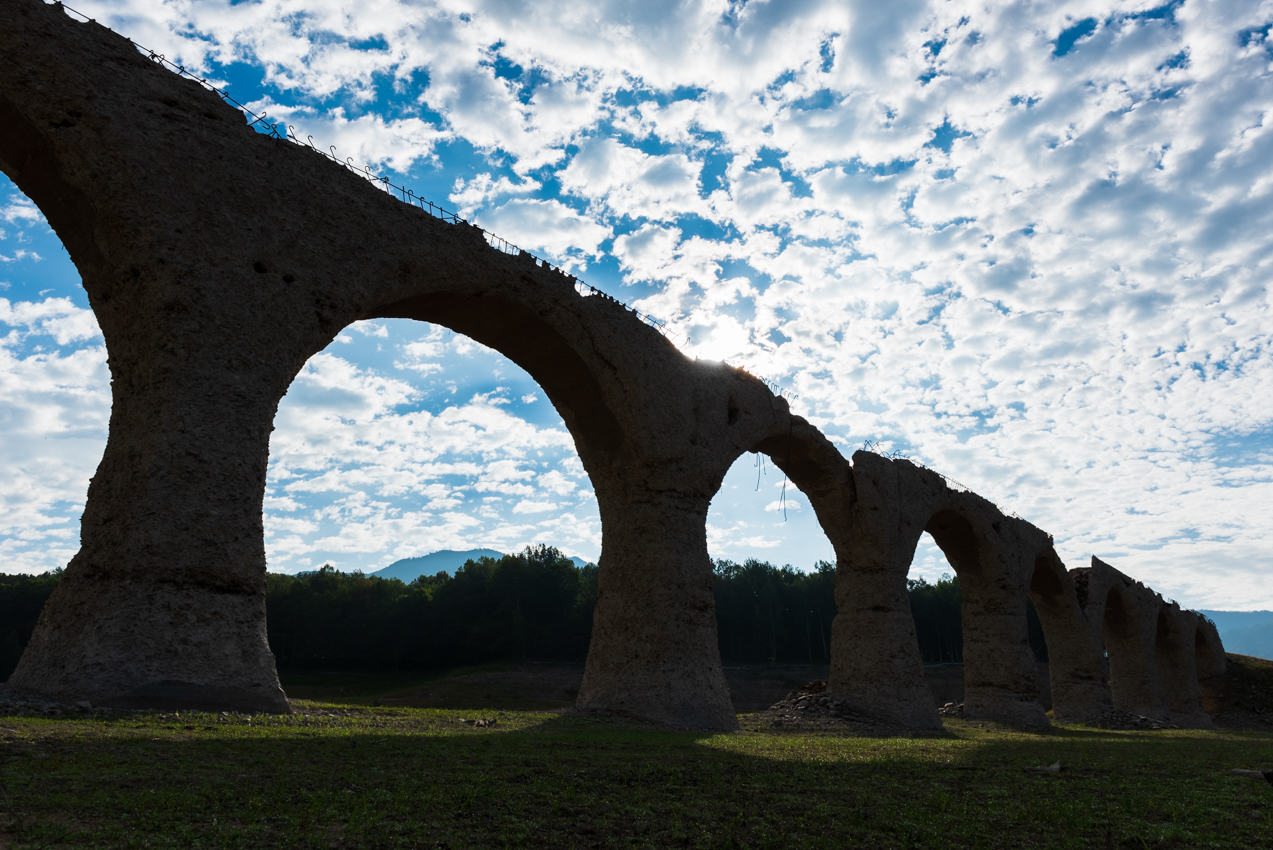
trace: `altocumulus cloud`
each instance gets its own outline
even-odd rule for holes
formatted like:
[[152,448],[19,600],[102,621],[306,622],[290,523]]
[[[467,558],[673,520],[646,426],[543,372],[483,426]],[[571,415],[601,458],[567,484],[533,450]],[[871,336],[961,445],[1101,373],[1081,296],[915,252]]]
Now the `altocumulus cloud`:
[[[322,0],[246,3],[82,2],[83,12],[218,79],[324,144],[388,170],[504,236],[586,272],[590,280],[671,323],[688,355],[743,362],[797,393],[796,407],[851,452],[869,438],[921,460],[1050,530],[1071,567],[1095,552],[1188,604],[1215,607],[1273,606],[1266,542],[1273,527],[1273,386],[1268,288],[1272,215],[1273,2],[817,2],[366,2],[357,8]],[[393,325],[387,338],[355,333],[309,363],[280,411],[266,512],[272,566],[293,570],[325,556],[369,568],[399,554],[468,543],[510,547],[541,539],[595,557],[600,532],[590,489],[565,432],[524,374],[495,354],[431,328]],[[103,369],[100,338],[63,335],[12,312],[4,391],[24,405],[47,403],[50,423],[93,408],[100,441],[105,381],[49,393],[43,370],[79,355]],[[714,553],[736,558],[759,552],[804,567],[827,553],[775,524],[768,485],[744,508],[732,472],[708,529]],[[76,489],[32,476],[3,495],[30,505],[0,544],[18,552],[19,529],[69,528]],[[13,194],[3,216],[2,272],[16,288],[51,250],[29,235],[44,227]],[[72,294],[71,279],[22,290],[23,311]],[[916,570],[944,568],[927,548]]]

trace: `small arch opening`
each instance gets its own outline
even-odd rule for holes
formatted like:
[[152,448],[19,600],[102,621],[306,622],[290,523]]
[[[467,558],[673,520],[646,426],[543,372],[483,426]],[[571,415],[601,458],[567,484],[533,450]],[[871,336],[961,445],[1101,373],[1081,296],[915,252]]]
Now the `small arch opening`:
[[1178,624],[1169,607],[1165,606],[1158,613],[1155,625],[1154,651],[1159,679],[1165,689],[1169,702],[1173,702],[1173,696],[1185,686],[1185,673],[1191,665],[1192,659],[1185,659],[1186,646]]
[[1171,654],[1177,653],[1183,649],[1178,628],[1175,625],[1166,608],[1158,612],[1156,626],[1155,647],[1160,659]]
[[[1027,627],[1030,644],[1042,673],[1046,673],[1050,661],[1047,639],[1048,626],[1043,622],[1046,617],[1054,629],[1073,628],[1082,628],[1076,617],[1078,609],[1072,608],[1073,600],[1064,577],[1064,566],[1053,550],[1049,549],[1037,554],[1028,589],[1027,606]],[[1041,685],[1049,680],[1047,675],[1040,675]]]
[[1115,587],[1108,592],[1104,608],[1103,631],[1107,651],[1112,650],[1113,645],[1121,644],[1135,637],[1136,630],[1128,604],[1119,588]]
[[966,579],[980,577],[982,573],[982,566],[980,562],[976,534],[970,522],[960,514],[948,509],[939,511],[930,518],[924,529],[933,539],[957,574]]
[[907,592],[926,681],[938,708],[963,704],[965,692],[963,616],[964,596],[959,576],[949,556],[931,533],[925,532],[921,537],[907,577]]
[[748,453],[735,460],[710,504],[706,527],[709,551],[714,565],[713,586],[719,650],[734,704],[737,711],[763,710],[782,698],[789,689],[829,676],[832,623],[835,617],[836,555],[808,499],[765,455]]
[[1196,628],[1194,638],[1194,645],[1195,665],[1199,679],[1204,680],[1223,675],[1224,671],[1223,659],[1224,655],[1216,637],[1211,633],[1214,628],[1208,621],[1203,621]]

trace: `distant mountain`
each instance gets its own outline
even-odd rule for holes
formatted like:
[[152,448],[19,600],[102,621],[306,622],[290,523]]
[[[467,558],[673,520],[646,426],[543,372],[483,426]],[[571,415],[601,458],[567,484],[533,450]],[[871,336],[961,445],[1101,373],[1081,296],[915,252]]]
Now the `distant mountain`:
[[1226,632],[1231,630],[1248,628],[1273,621],[1273,611],[1264,610],[1260,611],[1233,611],[1199,610],[1199,612],[1212,620],[1216,625],[1223,639]]
[[1227,652],[1258,657],[1273,660],[1273,619],[1261,625],[1233,630],[1222,637],[1222,641]]
[[[432,576],[444,571],[453,574],[469,560],[474,560],[482,557],[501,558],[505,554],[489,549],[475,549],[464,551],[442,550],[424,556],[402,559],[382,569],[369,574],[383,578],[396,578],[407,583],[422,575]],[[570,558],[577,568],[584,568],[589,562],[577,557]]]
[[1273,659],[1273,611],[1254,611],[1242,612],[1201,610],[1200,612],[1211,619],[1216,625],[1226,651],[1250,656]]
[[444,571],[452,574],[468,560],[474,560],[482,557],[501,558],[504,553],[489,549],[475,549],[465,551],[441,550],[427,555],[399,560],[386,567],[370,574],[383,578],[396,578],[408,583],[422,575],[432,576]]

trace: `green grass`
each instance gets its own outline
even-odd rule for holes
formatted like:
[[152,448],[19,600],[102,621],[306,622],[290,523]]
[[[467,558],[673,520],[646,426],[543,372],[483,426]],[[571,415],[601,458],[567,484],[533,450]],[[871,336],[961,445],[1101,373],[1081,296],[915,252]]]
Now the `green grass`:
[[[692,734],[633,728],[580,716],[548,713],[353,707],[299,703],[312,717],[219,717],[203,714],[44,718],[0,717],[0,847],[642,847],[1269,847],[1273,840],[1273,785],[1228,775],[1231,767],[1273,767],[1273,734],[1251,732],[1110,732],[1071,726],[1031,733],[953,720],[944,734],[894,738],[862,738],[793,733]],[[1059,759],[1072,769],[1051,776],[1022,770]],[[461,725],[459,717],[497,718],[493,730]]]

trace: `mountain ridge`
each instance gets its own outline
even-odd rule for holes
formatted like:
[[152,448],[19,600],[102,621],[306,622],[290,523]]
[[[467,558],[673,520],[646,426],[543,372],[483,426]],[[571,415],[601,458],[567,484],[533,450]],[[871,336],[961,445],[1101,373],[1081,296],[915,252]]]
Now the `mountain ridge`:
[[[408,584],[421,575],[436,575],[441,572],[453,573],[470,560],[475,560],[482,557],[501,558],[506,554],[493,549],[480,548],[468,550],[440,550],[421,556],[400,559],[385,567],[368,575],[383,578],[396,578]],[[580,569],[589,562],[574,556],[566,556]]]
[[1214,622],[1227,652],[1273,660],[1273,611],[1234,611],[1198,610]]

